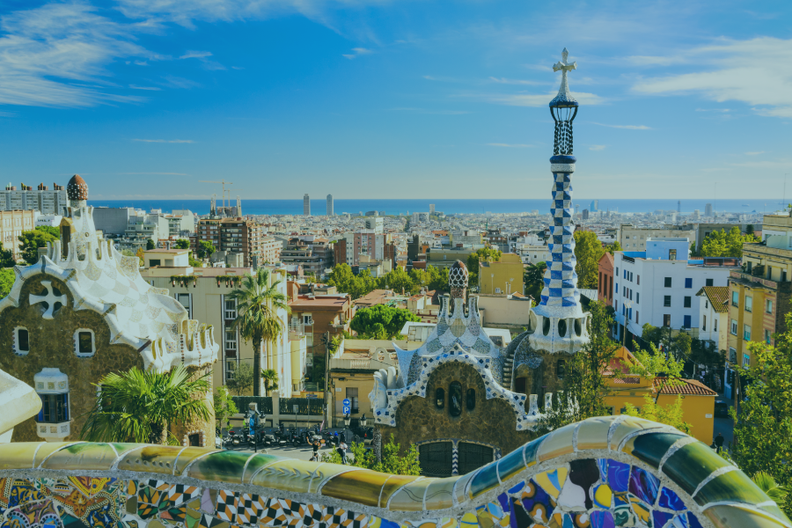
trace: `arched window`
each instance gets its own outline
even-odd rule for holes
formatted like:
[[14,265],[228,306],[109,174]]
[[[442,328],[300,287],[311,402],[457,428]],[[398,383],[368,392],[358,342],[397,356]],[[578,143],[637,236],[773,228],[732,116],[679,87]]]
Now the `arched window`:
[[475,390],[471,388],[467,390],[466,399],[466,406],[468,411],[474,411],[476,402]]
[[558,324],[558,330],[559,334],[561,337],[565,337],[567,332],[567,323],[565,319],[559,319]]
[[462,409],[462,388],[460,383],[454,380],[449,387],[449,414],[453,417],[457,417],[461,415]]
[[74,335],[75,347],[75,352],[78,357],[91,357],[96,353],[95,336],[93,330],[81,328],[76,331]]
[[435,390],[435,395],[436,405],[437,409],[443,409],[445,405],[445,392],[443,388],[439,388]]
[[561,380],[564,379],[565,373],[565,360],[558,360],[556,364],[556,372],[557,378]]

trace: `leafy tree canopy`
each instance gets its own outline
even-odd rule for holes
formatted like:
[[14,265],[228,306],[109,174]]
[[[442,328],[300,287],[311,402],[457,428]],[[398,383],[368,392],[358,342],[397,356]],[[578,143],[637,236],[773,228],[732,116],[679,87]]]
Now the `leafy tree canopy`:
[[279,388],[278,382],[279,378],[278,372],[273,369],[261,369],[261,377],[264,384],[265,396],[267,396],[270,390],[275,390]]
[[216,250],[212,243],[208,241],[202,240],[198,242],[198,246],[196,252],[196,256],[201,259],[209,258]]
[[623,250],[618,240],[616,240],[611,244],[606,246],[606,250],[612,255],[616,252],[619,251],[623,251]]
[[364,308],[357,311],[350,324],[351,329],[361,335],[365,336],[370,339],[391,339],[399,335],[406,322],[411,321],[420,321],[420,318],[405,309],[395,308],[380,304],[368,308]]
[[348,293],[354,300],[362,297],[376,289],[390,289],[397,293],[402,293],[406,295],[417,294],[423,286],[429,290],[448,291],[448,269],[440,269],[429,265],[426,270],[414,269],[408,273],[401,268],[397,268],[390,272],[378,278],[374,278],[367,269],[355,276],[350,266],[346,263],[336,264],[331,272],[327,281],[328,285],[335,286],[342,293]]
[[254,374],[253,369],[249,364],[242,362],[238,367],[234,373],[232,379],[227,380],[226,385],[229,389],[235,392],[238,396],[242,395],[254,385]]
[[547,268],[546,262],[542,261],[535,264],[530,264],[526,266],[524,274],[525,294],[532,296],[536,304],[538,304],[540,300],[542,290],[544,286],[544,275]]
[[600,258],[604,255],[605,251],[597,237],[596,233],[591,231],[575,230],[574,234],[575,246],[575,256],[577,260],[576,269],[579,287],[596,289],[598,287],[599,265]]
[[239,411],[228,390],[227,387],[222,386],[217,388],[213,396],[214,411],[216,423],[216,427],[220,429],[227,423],[233,415],[239,412]]
[[15,280],[15,271],[11,268],[2,268],[0,271],[0,299],[4,298],[9,294]]
[[[38,260],[38,248],[47,247],[47,243],[59,240],[59,236],[47,230],[47,226],[40,226],[31,231],[23,231],[18,238],[21,243],[20,247],[22,257],[26,263],[30,265],[35,264]],[[55,229],[50,227],[49,229]]]
[[[348,456],[347,460],[351,465],[383,473],[399,475],[419,475],[421,471],[418,452],[415,445],[411,445],[409,450],[404,455],[400,455],[400,444],[395,443],[392,433],[390,440],[382,446],[381,462],[377,460],[373,450],[367,450],[362,443],[351,442],[350,449],[352,456]],[[332,451],[322,455],[322,462],[341,464],[341,457],[334,448]]]
[[146,244],[146,248],[147,250],[151,250],[156,249],[156,244],[152,239],[148,239]]
[[178,239],[176,242],[176,248],[179,249],[189,249],[190,247],[190,243],[188,239]]
[[731,257],[742,258],[742,248],[744,243],[754,243],[760,241],[755,235],[751,234],[742,235],[738,226],[733,226],[728,233],[724,230],[719,230],[711,232],[703,241],[700,256],[707,257]]
[[[744,398],[732,412],[735,422],[732,456],[741,469],[750,475],[759,472],[765,472],[772,476],[778,484],[788,489],[792,482],[792,439],[792,330],[775,336],[775,346],[768,345],[763,342],[750,342],[748,346],[752,357],[751,367],[747,372],[748,383],[741,392]],[[785,316],[787,329],[792,329],[792,312]],[[788,514],[791,509],[786,500],[783,507]]]
[[50,226],[36,226],[35,229],[43,232],[55,237],[57,239],[61,238],[60,237],[60,229],[56,227]]
[[0,246],[0,268],[13,268],[16,264],[12,251],[3,249]]

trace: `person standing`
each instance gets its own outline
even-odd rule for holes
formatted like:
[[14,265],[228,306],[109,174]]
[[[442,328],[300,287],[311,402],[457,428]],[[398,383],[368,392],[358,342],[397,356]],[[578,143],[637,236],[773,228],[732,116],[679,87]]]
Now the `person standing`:
[[724,443],[724,438],[720,432],[719,432],[714,440],[714,441],[716,448],[716,452],[720,453]]
[[341,457],[342,464],[346,465],[347,464],[346,453],[348,447],[344,440],[342,438],[337,449],[337,451]]
[[309,461],[319,462],[319,453],[320,443],[321,442],[317,441],[312,443],[313,453],[313,455]]

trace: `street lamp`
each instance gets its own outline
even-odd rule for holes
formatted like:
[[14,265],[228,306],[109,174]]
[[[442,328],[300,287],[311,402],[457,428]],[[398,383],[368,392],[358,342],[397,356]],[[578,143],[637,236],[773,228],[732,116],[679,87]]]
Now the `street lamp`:
[[343,419],[345,427],[349,427],[351,421],[351,417],[350,414],[345,414],[343,417]]
[[365,415],[364,413],[360,419],[360,425],[365,428],[367,424],[367,419]]

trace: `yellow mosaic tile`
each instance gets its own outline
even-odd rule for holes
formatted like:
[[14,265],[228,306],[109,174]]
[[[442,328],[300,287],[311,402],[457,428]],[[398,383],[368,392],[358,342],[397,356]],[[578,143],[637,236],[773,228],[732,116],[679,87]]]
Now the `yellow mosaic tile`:
[[331,478],[322,486],[321,495],[346,500],[353,496],[355,501],[368,506],[378,506],[381,492],[383,486],[388,477],[388,475],[371,471],[349,471]]
[[458,524],[456,519],[454,518],[442,518],[438,524],[437,528],[457,528]]
[[109,444],[97,443],[81,443],[66,447],[56,452],[44,461],[41,467],[45,469],[73,470],[77,469],[92,470],[109,470],[115,462],[117,457],[116,452]]
[[310,493],[320,493],[323,486],[331,480],[335,476],[349,471],[359,469],[344,465],[326,463],[322,463],[317,465],[314,471],[315,475],[311,480],[310,487]]
[[250,458],[256,455],[246,451],[235,451],[225,450],[216,452],[196,460],[186,471],[185,476],[207,481],[219,481],[229,483],[241,484],[242,473],[246,463]]
[[605,418],[598,417],[587,420],[581,423],[578,429],[577,438],[577,446],[578,450],[602,449],[607,449],[608,445],[608,433],[612,420]]
[[317,476],[316,472],[319,468],[316,463],[298,460],[282,459],[271,464],[265,467],[254,476],[251,480],[251,484],[266,487],[274,488],[286,491],[306,493],[309,492],[312,480]]
[[573,433],[578,424],[571,424],[555,431],[550,434],[540,447],[537,454],[537,461],[541,462],[573,452]]
[[33,467],[34,457],[36,450],[43,442],[37,443],[18,443],[0,444],[0,469],[4,470],[9,469],[29,469]]
[[402,487],[419,478],[416,476],[412,476],[392,475],[387,480],[383,486],[380,501],[380,507],[383,508],[387,507],[390,498]]
[[639,418],[632,417],[629,417],[622,419],[613,434],[610,441],[609,448],[612,450],[618,450],[619,446],[626,436],[637,431],[661,428],[664,427],[660,424]]
[[409,483],[397,491],[388,502],[388,509],[392,511],[424,511],[423,499],[426,490],[433,479],[419,478]]
[[533,479],[541,488],[556,500],[557,500],[568,474],[568,469],[565,467],[561,467],[551,471],[547,471],[534,476]]
[[735,505],[722,505],[712,507],[706,510],[705,515],[713,524],[717,528],[741,528],[745,527],[758,528],[779,528],[788,526],[777,518],[767,513],[760,513]]
[[454,478],[442,478],[440,479],[433,479],[429,485],[425,496],[426,510],[437,510],[449,508],[453,507],[454,486],[458,479]]
[[121,459],[118,465],[118,469],[124,471],[129,471],[148,472],[162,474],[172,474],[177,455],[184,448],[171,446],[160,446],[148,445],[138,449],[134,449],[126,453]]
[[460,528],[479,528],[478,517],[473,513],[469,512],[464,514],[460,520]]

